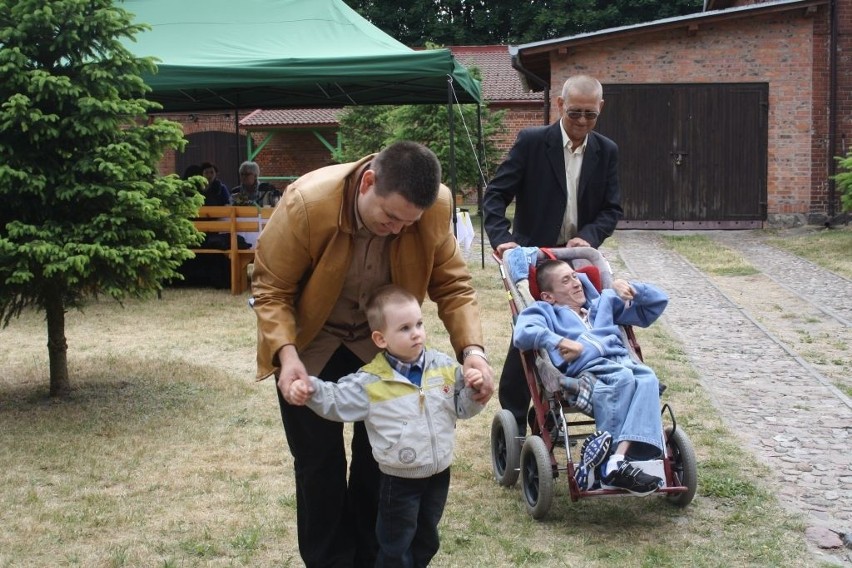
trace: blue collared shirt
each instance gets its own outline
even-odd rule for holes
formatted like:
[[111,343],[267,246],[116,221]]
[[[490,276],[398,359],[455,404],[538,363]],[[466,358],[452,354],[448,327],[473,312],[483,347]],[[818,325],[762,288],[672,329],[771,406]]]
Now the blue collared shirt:
[[422,373],[425,365],[425,348],[414,362],[407,363],[402,361],[385,350],[384,355],[391,367],[396,371],[410,380],[414,385],[421,386]]

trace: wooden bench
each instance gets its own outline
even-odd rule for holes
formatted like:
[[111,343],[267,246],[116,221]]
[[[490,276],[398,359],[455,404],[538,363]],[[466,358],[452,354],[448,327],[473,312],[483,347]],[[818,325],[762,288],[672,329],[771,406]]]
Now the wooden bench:
[[254,261],[255,248],[239,249],[237,236],[241,233],[260,233],[274,210],[272,207],[259,208],[252,205],[247,206],[204,206],[200,208],[198,215],[193,222],[197,230],[208,233],[226,233],[229,238],[229,249],[200,248],[190,249],[196,254],[216,254],[223,255],[229,258],[230,270],[230,289],[232,294],[237,295],[243,293],[248,287],[247,266]]

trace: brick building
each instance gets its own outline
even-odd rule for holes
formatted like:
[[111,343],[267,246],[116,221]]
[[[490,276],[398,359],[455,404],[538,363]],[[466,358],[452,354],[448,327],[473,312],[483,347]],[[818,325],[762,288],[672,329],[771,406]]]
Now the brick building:
[[[597,127],[621,146],[620,166],[626,214],[622,227],[675,228],[742,228],[763,226],[766,221],[824,223],[839,212],[839,198],[830,177],[834,172],[834,157],[847,154],[852,127],[852,0],[706,0],[703,13],[515,46],[462,46],[450,48],[461,63],[481,69],[483,98],[492,110],[506,110],[507,132],[497,143],[500,156],[486,156],[486,174],[491,176],[520,128],[555,121],[555,100],[565,79],[573,73],[593,73],[604,85],[605,108]],[[327,109],[249,110],[228,114],[173,115],[184,127],[191,144],[184,156],[166,156],[161,168],[164,173],[180,172],[191,156],[216,156],[221,178],[230,185],[236,182],[236,165],[255,149],[263,175],[281,187],[288,179],[331,162],[331,149],[337,144],[335,111]]]
[[544,93],[555,113],[555,98],[565,79],[574,73],[591,73],[603,82],[606,105],[597,129],[614,138],[621,148],[621,171],[626,219],[622,226],[668,228],[761,226],[763,222],[807,220],[821,224],[839,211],[839,202],[830,179],[834,165],[833,157],[847,154],[852,127],[852,3],[848,0],[788,0],[768,1],[706,0],[703,13],[510,47],[516,66],[524,69],[530,86]]

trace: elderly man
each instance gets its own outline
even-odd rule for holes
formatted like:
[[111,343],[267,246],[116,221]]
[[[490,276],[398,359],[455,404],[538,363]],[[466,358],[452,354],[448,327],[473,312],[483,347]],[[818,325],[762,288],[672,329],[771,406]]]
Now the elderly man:
[[262,207],[276,205],[281,195],[280,191],[270,184],[265,182],[261,183],[258,180],[260,173],[260,169],[257,163],[252,161],[245,161],[239,166],[240,185],[232,188],[231,192],[232,200],[235,205],[248,205],[255,204]]

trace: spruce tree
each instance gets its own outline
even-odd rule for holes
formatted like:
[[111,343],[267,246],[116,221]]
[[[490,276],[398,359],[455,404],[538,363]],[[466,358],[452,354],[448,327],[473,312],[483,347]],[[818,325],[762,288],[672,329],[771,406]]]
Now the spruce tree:
[[140,75],[155,68],[151,58],[137,58],[122,45],[146,27],[134,23],[131,15],[108,0],[1,0],[0,5],[0,239],[0,320],[5,327],[25,309],[44,310],[47,326],[51,397],[69,393],[65,313],[88,299],[102,295],[116,299],[152,296],[166,280],[177,276],[177,269],[192,253],[186,248],[200,239],[190,220],[202,202],[195,186],[174,176],[160,176],[156,167],[166,149],[183,147],[184,141],[179,124],[150,118],[148,113],[161,108],[144,98],[148,89]]

